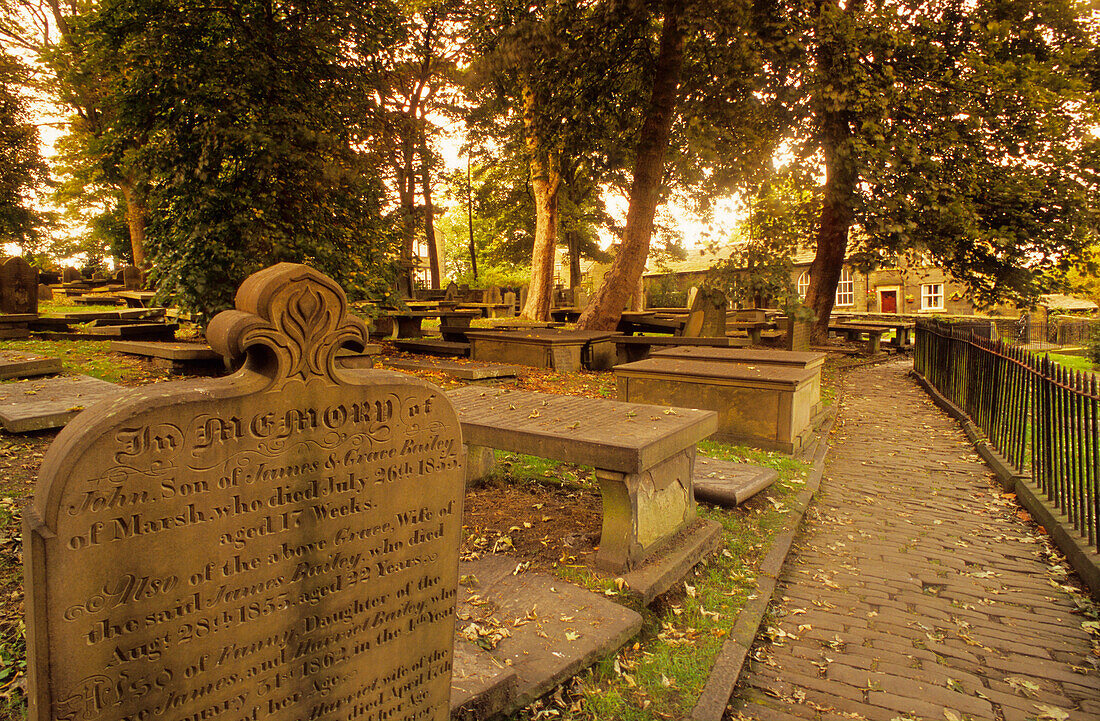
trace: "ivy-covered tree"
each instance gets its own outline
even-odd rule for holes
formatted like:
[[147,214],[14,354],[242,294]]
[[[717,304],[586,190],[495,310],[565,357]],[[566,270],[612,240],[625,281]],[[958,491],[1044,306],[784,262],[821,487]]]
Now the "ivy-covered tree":
[[113,123],[110,138],[142,140],[122,151],[127,163],[140,170],[148,185],[149,242],[158,290],[204,318],[228,306],[239,283],[253,271],[279,261],[307,262],[339,279],[353,297],[380,291],[393,279],[386,276],[397,235],[381,221],[383,192],[375,160],[361,146],[375,133],[371,57],[391,39],[395,8],[385,3],[301,2],[278,5],[245,0],[214,6],[189,0],[107,0],[79,19],[88,42],[84,72],[99,72],[112,81],[102,100]]
[[37,194],[44,190],[49,178],[48,169],[40,154],[38,129],[32,121],[23,91],[28,81],[28,71],[19,61],[0,49],[0,242],[19,244],[26,255],[34,252],[42,225],[45,219],[35,205]]

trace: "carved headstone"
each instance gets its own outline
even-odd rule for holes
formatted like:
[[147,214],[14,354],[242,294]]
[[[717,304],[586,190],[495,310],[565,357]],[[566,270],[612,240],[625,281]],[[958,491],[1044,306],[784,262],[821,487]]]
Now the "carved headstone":
[[62,273],[62,283],[71,283],[83,281],[83,277],[78,269],[70,267],[64,267]]
[[462,300],[461,296],[461,292],[458,285],[452,281],[448,285],[445,291],[444,300],[449,301],[455,301]]
[[38,271],[21,257],[12,257],[4,260],[0,265],[0,313],[9,314],[25,314],[38,312]]
[[43,464],[34,502],[25,514],[30,719],[121,721],[125,719],[301,720],[448,719],[464,474],[461,433],[453,406],[437,387],[401,373],[334,368],[338,350],[363,347],[368,333],[362,322],[348,314],[345,296],[331,279],[305,266],[282,263],[250,276],[237,292],[236,308],[215,317],[206,334],[213,347],[243,365],[235,375],[219,380],[157,384],[85,411],[59,435]]

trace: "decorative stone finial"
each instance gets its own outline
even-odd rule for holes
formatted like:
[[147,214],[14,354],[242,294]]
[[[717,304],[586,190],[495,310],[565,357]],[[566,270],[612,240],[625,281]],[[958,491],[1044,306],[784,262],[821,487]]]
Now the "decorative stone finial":
[[246,364],[253,370],[269,377],[278,385],[295,378],[306,380],[311,376],[321,376],[333,380],[335,355],[343,346],[362,351],[368,337],[368,329],[363,322],[347,313],[348,304],[344,292],[332,279],[303,264],[281,263],[253,274],[242,283],[236,295],[236,310],[223,311],[212,320],[207,333],[208,340],[213,348],[234,361],[246,356]]

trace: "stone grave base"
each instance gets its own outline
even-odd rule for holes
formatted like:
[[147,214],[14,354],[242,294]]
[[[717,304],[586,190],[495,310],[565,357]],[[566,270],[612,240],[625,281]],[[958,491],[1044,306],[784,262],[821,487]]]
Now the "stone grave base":
[[457,644],[452,682],[452,718],[474,721],[512,712],[524,707],[600,659],[614,653],[639,632],[643,621],[638,613],[597,594],[542,572],[522,572],[512,575],[520,560],[513,556],[487,555],[475,561],[461,563],[456,639],[463,643],[480,627],[489,630],[499,626],[510,633],[489,651],[469,643]]
[[117,397],[126,390],[117,385],[88,376],[78,375],[74,376],[62,376],[0,384],[0,422],[7,432],[27,432],[62,427],[85,408],[101,400]]
[[421,370],[441,372],[453,378],[461,380],[476,380],[506,377],[513,377],[519,374],[520,370],[517,366],[513,365],[480,361],[460,362],[442,359],[414,359],[392,358],[385,361],[386,366],[404,370]]
[[778,472],[774,469],[749,464],[709,458],[697,455],[694,470],[694,491],[697,500],[717,505],[732,507],[740,504],[753,495],[771,485],[778,477]]
[[652,600],[683,580],[694,566],[717,548],[721,538],[721,524],[711,520],[697,518],[662,545],[659,551],[649,557],[640,565],[621,575],[625,583],[624,591],[644,605],[648,605]]
[[0,380],[55,374],[61,372],[61,359],[45,357],[14,351],[2,351],[0,355]]

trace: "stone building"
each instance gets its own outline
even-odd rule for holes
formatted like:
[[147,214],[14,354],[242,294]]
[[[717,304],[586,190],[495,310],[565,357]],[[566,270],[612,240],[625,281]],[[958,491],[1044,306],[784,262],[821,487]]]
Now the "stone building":
[[[965,286],[944,271],[932,265],[913,265],[906,262],[863,272],[846,263],[837,288],[834,312],[915,314],[922,313],[973,314],[976,309]],[[667,263],[662,267],[649,269],[644,275],[647,294],[664,298],[686,295],[688,288],[701,285],[710,267],[729,256],[734,246],[726,246],[716,250],[692,249],[684,260]],[[809,285],[809,269],[814,256],[814,250],[801,250],[793,260],[792,280],[800,294],[804,295]],[[668,300],[662,300],[658,305],[668,304]]]

